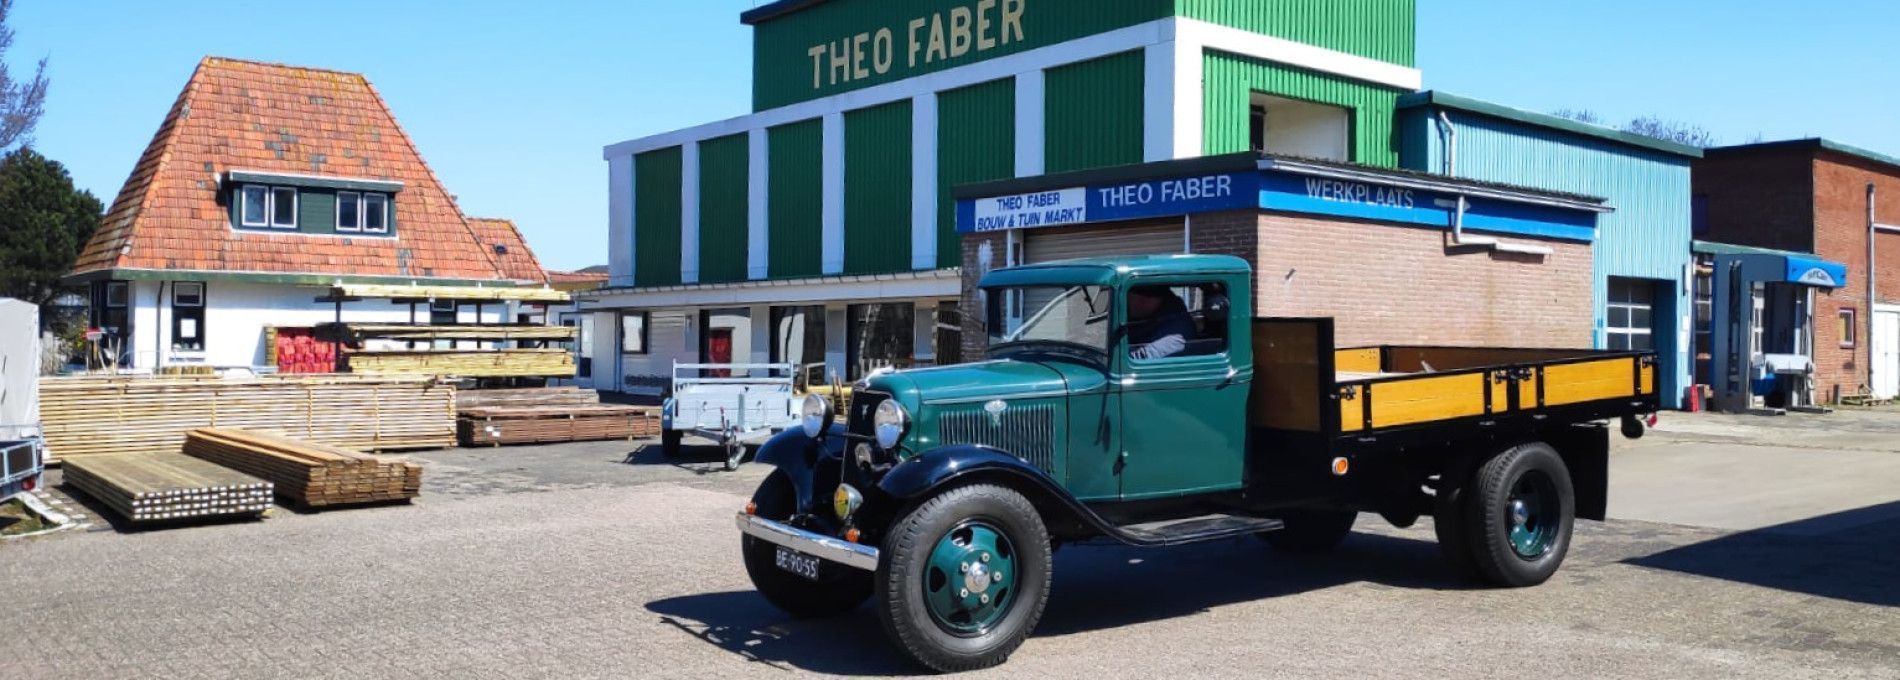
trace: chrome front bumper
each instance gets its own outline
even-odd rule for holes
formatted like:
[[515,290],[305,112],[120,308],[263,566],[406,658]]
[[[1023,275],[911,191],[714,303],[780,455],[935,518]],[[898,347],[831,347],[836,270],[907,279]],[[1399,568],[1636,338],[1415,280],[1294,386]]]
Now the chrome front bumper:
[[778,522],[739,512],[736,518],[737,526],[742,533],[767,542],[828,561],[867,571],[875,571],[879,562],[879,553],[878,549],[807,531]]

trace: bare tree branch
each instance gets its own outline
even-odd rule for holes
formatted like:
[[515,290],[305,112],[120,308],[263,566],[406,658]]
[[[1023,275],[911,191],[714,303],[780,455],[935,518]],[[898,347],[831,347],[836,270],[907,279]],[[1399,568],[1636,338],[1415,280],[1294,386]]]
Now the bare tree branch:
[[3,58],[13,42],[13,30],[6,25],[14,0],[0,0],[0,152],[32,142],[32,132],[44,110],[44,103],[48,87],[48,80],[45,75],[47,59],[41,58],[31,79],[23,82],[15,80]]

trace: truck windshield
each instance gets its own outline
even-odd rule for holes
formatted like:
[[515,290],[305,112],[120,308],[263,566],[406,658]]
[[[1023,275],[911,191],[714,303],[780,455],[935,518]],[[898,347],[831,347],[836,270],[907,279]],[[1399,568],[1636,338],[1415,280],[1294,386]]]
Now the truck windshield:
[[1051,285],[1046,286],[1002,287],[985,289],[988,299],[988,333],[990,346],[1014,343],[1051,342],[1077,346],[1096,351],[1106,351],[1112,295],[1108,287],[1093,285],[1069,286]]

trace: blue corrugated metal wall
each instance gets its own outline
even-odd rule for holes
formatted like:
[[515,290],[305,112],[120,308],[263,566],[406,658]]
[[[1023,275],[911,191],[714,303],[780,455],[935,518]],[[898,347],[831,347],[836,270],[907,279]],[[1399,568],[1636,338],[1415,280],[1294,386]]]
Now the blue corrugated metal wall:
[[[1658,323],[1656,344],[1663,363],[1663,400],[1666,405],[1680,406],[1691,368],[1692,334],[1692,282],[1686,279],[1691,257],[1691,158],[1489,116],[1452,109],[1446,110],[1457,133],[1458,152],[1456,174],[1462,177],[1607,198],[1616,212],[1601,215],[1594,259],[1594,337],[1602,345],[1606,323],[1607,280],[1614,276],[1663,281],[1655,307],[1657,314],[1671,314],[1666,326]],[[1400,110],[1401,165],[1407,169],[1443,173],[1445,148],[1434,106],[1416,106]],[[1673,304],[1660,293],[1674,290]]]

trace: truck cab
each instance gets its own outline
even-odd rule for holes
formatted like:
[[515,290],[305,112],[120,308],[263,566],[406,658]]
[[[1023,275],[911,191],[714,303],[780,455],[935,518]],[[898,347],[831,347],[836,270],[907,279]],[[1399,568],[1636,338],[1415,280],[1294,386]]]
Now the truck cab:
[[810,395],[800,406],[801,425],[762,446],[757,460],[777,467],[737,518],[748,573],[766,599],[794,614],[812,616],[846,612],[871,597],[891,639],[917,662],[940,671],[999,664],[1032,630],[1048,594],[1052,551],[1060,544],[1098,540],[1153,548],[1251,534],[1290,552],[1323,550],[1341,542],[1363,510],[1403,526],[1431,514],[1446,558],[1456,573],[1506,587],[1540,584],[1562,563],[1575,517],[1602,519],[1607,477],[1607,420],[1623,419],[1626,429],[1656,408],[1654,355],[1580,350],[1399,347],[1335,348],[1330,319],[1254,319],[1255,278],[1246,261],[1226,256],[1178,255],[1065,261],[992,271],[978,285],[989,358],[975,363],[873,374],[855,386],[841,423],[824,397]]

